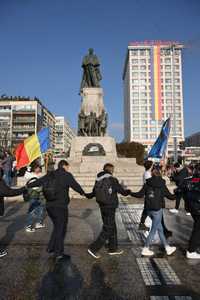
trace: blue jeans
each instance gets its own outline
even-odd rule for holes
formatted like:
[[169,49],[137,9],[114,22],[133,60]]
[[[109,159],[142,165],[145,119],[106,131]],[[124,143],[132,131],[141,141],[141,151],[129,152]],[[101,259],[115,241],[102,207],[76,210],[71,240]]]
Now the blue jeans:
[[32,199],[30,202],[29,210],[28,211],[27,222],[26,226],[29,226],[34,227],[36,223],[43,223],[45,218],[45,207],[40,201],[36,199]]
[[5,181],[8,186],[11,186],[12,182],[12,175],[11,177],[12,172],[9,170],[5,170],[4,172],[4,176],[3,177]]
[[150,231],[145,243],[145,247],[149,247],[152,242],[154,239],[156,233],[158,230],[158,234],[162,244],[164,245],[164,247],[168,246],[167,240],[166,239],[164,235],[162,223],[163,211],[163,209],[161,209],[157,211],[152,210],[148,210],[147,212],[149,217],[151,218],[152,222],[151,230]]

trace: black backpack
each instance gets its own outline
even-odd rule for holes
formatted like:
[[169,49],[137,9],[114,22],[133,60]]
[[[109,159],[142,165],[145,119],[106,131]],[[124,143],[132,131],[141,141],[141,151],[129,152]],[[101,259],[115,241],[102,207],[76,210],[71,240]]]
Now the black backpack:
[[163,198],[162,191],[160,187],[153,187],[147,184],[145,194],[145,207],[150,210],[160,210],[162,207],[162,202]]
[[111,203],[112,191],[112,185],[111,178],[112,176],[104,178],[102,180],[96,181],[95,186],[95,191],[96,201],[100,204],[109,204]]
[[196,215],[200,215],[200,182],[195,182],[189,181],[187,184],[186,189],[187,187],[187,199],[189,207],[190,212]]
[[45,197],[47,202],[55,201],[58,189],[58,183],[55,172],[53,171],[47,175],[47,176],[45,181],[42,186],[43,187],[43,191],[44,197]]

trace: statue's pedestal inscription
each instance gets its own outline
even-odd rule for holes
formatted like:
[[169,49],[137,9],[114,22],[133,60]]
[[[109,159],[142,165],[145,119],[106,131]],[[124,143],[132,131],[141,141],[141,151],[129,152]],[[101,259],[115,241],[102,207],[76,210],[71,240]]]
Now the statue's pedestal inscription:
[[70,155],[70,159],[68,160],[75,162],[81,162],[92,161],[95,159],[96,161],[100,160],[109,161],[114,161],[117,159],[116,146],[115,140],[111,137],[82,137],[78,136],[80,137],[75,137],[72,141]]

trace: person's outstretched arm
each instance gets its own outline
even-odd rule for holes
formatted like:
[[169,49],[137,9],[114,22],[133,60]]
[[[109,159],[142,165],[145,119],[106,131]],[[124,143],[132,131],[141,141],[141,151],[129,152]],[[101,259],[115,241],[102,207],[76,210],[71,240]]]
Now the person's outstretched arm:
[[164,196],[170,200],[175,200],[176,199],[176,195],[171,193],[165,184],[164,189]]
[[20,188],[16,189],[13,189],[8,186],[3,179],[2,181],[1,179],[0,188],[0,196],[3,197],[12,197],[20,195],[25,191],[25,187]]
[[114,187],[117,193],[122,194],[120,195],[126,196],[130,195],[130,191],[129,189],[125,189],[119,182],[117,178],[113,178],[114,182]]
[[75,191],[81,195],[85,195],[85,193],[81,186],[80,185],[75,179],[73,175],[70,173],[69,176],[70,181],[69,186]]
[[143,198],[145,194],[145,191],[146,185],[144,184],[140,191],[136,192],[132,192],[129,194],[133,197],[138,198]]
[[28,183],[27,186],[29,188],[38,187],[43,185],[47,179],[47,176],[49,175],[45,175],[41,177],[37,179],[36,179],[32,182]]

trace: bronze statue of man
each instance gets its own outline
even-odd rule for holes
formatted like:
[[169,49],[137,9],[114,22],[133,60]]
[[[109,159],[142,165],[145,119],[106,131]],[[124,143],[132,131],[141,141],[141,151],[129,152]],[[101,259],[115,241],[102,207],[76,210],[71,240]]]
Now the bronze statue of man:
[[83,88],[94,87],[100,87],[100,82],[102,78],[102,76],[100,72],[100,63],[98,57],[94,54],[94,50],[91,48],[88,50],[88,54],[83,58],[82,66],[83,70],[82,83],[81,81],[80,93],[82,92]]

